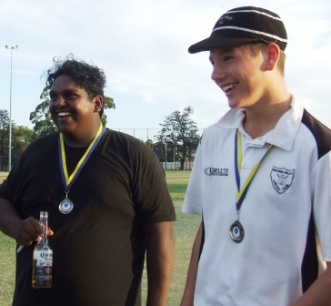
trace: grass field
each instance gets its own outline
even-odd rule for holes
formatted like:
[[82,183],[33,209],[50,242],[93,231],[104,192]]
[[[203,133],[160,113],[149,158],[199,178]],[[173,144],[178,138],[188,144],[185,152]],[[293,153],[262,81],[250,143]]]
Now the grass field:
[[[170,171],[166,172],[168,187],[176,209],[177,217],[177,221],[175,222],[176,240],[176,257],[174,274],[171,286],[168,304],[170,306],[179,305],[180,300],[183,290],[186,278],[186,274],[190,257],[193,240],[199,224],[198,216],[192,215],[187,215],[180,212],[189,177],[190,173],[189,171]],[[15,244],[13,240],[4,235],[0,231],[0,306],[10,306],[12,301],[12,297],[14,286],[15,264]],[[142,284],[143,304],[145,303],[146,291],[146,275],[144,275]],[[3,178],[0,172],[0,184]]]

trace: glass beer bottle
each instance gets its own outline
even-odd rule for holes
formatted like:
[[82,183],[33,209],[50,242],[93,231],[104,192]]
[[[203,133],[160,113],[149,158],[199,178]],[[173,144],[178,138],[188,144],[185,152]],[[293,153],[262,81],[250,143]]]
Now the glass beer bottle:
[[44,211],[40,211],[40,224],[42,225],[43,231],[39,241],[34,247],[33,256],[32,282],[32,288],[51,288],[52,284],[52,277],[53,255],[53,250],[49,247],[47,234],[48,228],[48,212]]

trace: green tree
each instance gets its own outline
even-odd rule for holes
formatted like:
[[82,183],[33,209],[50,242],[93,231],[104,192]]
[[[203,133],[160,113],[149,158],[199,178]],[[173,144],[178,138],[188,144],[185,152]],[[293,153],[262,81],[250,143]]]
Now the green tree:
[[[34,131],[26,127],[22,126],[18,126],[12,121],[11,146],[11,159],[13,165],[17,160],[20,155],[25,149],[36,137]],[[0,169],[7,169],[9,153],[9,116],[7,110],[0,110],[0,157],[6,157],[0,160]]]
[[37,137],[35,132],[27,127],[23,126],[18,126],[13,129],[12,134],[12,156],[14,161],[16,161],[20,155]]
[[151,149],[153,149],[153,141],[151,139],[147,139],[144,143]]
[[200,136],[198,132],[197,124],[189,117],[195,112],[191,106],[188,106],[181,112],[177,110],[173,112],[165,118],[164,123],[159,125],[162,127],[157,136],[155,136],[159,144],[166,144],[167,150],[170,150],[171,154],[169,154],[176,157],[174,158],[180,162],[180,170],[184,170],[184,165],[186,160],[191,158],[192,154],[194,153],[199,142]]
[[[109,109],[115,109],[116,107],[115,103],[114,102],[113,98],[106,96],[104,98],[104,110]],[[104,112],[101,119],[103,126],[106,126],[107,122],[107,116]]]
[[9,145],[9,115],[7,110],[0,110],[0,156],[6,156],[8,155]]
[[33,129],[37,136],[39,137],[56,131],[57,129],[53,121],[49,112],[49,106],[50,102],[49,95],[49,88],[45,87],[42,92],[39,98],[43,101],[35,108],[35,111],[31,112],[29,118],[32,123],[34,125]]
[[[49,112],[50,99],[49,98],[49,88],[45,87],[41,93],[40,98],[42,101],[35,109],[30,115],[29,119],[34,125],[33,129],[38,137],[57,131],[57,129],[53,121]],[[113,98],[105,96],[104,99],[104,110],[109,109],[115,109],[115,104]],[[106,126],[107,121],[107,117],[104,113],[101,119],[103,125]]]

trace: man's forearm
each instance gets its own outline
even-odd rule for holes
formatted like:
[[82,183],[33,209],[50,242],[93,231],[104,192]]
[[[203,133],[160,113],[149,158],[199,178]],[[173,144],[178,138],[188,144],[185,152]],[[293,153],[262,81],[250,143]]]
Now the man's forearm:
[[173,272],[175,252],[175,237],[172,222],[162,222],[148,226],[147,245],[147,267],[148,289],[147,306],[163,306],[167,305],[167,300],[171,281]]

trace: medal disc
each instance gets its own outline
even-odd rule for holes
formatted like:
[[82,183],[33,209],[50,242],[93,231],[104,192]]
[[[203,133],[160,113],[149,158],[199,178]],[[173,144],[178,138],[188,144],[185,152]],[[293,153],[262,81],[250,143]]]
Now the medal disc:
[[68,198],[66,198],[60,202],[59,207],[59,211],[64,214],[68,214],[73,210],[74,206],[73,202]]
[[231,225],[229,233],[231,238],[234,242],[239,243],[244,239],[244,229],[241,223],[237,220]]

